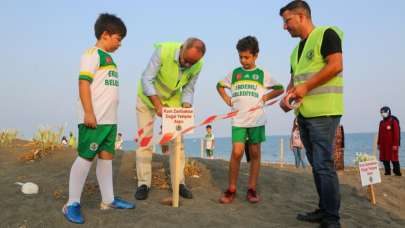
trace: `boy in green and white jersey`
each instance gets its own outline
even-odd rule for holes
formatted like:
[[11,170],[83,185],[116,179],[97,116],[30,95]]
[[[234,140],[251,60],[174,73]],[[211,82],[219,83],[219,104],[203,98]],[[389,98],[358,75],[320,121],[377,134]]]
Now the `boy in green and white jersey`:
[[79,117],[79,129],[78,156],[72,166],[70,174],[69,185],[69,200],[63,208],[63,213],[68,221],[79,224],[84,223],[84,219],[81,213],[80,206],[80,199],[84,184],[91,166],[93,160],[97,155],[97,161],[96,174],[102,198],[100,209],[118,208],[121,209],[130,209],[135,207],[135,205],[114,196],[113,189],[112,161],[115,150],[115,142],[117,131],[118,87],[119,85],[117,67],[110,54],[119,48],[122,40],[126,34],[126,28],[122,20],[114,15],[104,13],[99,16],[95,24],[95,33],[97,40],[95,47],[88,49],[82,56],[80,65],[79,88],[80,101],[78,101]]
[[[227,105],[232,107],[232,111],[240,110],[240,114],[236,116],[232,119],[232,141],[233,145],[229,171],[229,186],[222,196],[219,201],[225,204],[230,203],[234,200],[236,193],[236,184],[238,176],[241,158],[243,157],[246,138],[249,138],[250,171],[248,185],[247,198],[249,202],[254,203],[260,202],[256,191],[257,179],[259,175],[261,147],[261,142],[265,141],[265,124],[266,120],[265,113],[263,108],[248,113],[244,112],[257,105],[263,104],[267,101],[280,95],[283,93],[283,87],[272,78],[268,72],[256,66],[255,62],[258,56],[259,50],[258,42],[256,37],[248,36],[239,40],[237,46],[241,67],[236,68],[217,84],[217,89],[220,95]],[[225,92],[225,88],[231,89],[231,97]]]
[[206,128],[207,133],[204,138],[205,151],[206,151],[207,158],[211,159],[215,158],[213,156],[215,145],[215,138],[213,133],[212,132],[212,127],[211,125],[207,125]]

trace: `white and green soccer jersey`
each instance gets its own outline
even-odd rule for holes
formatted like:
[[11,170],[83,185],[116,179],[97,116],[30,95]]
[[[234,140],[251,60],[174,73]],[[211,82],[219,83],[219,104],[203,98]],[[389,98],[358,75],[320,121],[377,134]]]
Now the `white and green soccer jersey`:
[[212,133],[210,134],[206,134],[204,138],[205,142],[205,146],[206,148],[204,149],[212,150],[213,148],[213,142],[215,139],[214,135]]
[[[90,85],[93,109],[98,124],[116,124],[117,122],[118,94],[118,88],[119,84],[117,67],[109,53],[108,53],[97,47],[94,47],[87,50],[82,56],[80,66],[80,73],[79,80],[87,80],[91,83]],[[84,122],[84,109],[79,98],[78,104],[79,114],[79,124]]]
[[[250,70],[246,70],[241,67],[239,67],[230,72],[220,83],[220,85],[231,90],[232,95],[232,111],[239,110],[243,112],[261,103],[262,96],[267,93],[269,89],[279,89],[283,87],[280,84],[270,77],[269,73],[259,68],[257,68]],[[260,109],[246,114],[242,113],[236,116],[232,120],[232,126],[239,127],[255,127],[265,125],[266,121],[266,117],[263,109]]]

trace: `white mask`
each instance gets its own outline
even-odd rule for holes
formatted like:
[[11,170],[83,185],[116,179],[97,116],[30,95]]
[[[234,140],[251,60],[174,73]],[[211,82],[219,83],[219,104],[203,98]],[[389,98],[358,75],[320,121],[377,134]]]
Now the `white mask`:
[[384,118],[387,118],[389,114],[388,112],[381,112],[381,116]]

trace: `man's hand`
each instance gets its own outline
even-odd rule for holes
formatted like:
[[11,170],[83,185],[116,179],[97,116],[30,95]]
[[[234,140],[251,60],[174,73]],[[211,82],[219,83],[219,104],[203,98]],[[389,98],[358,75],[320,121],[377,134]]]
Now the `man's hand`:
[[183,103],[182,106],[184,108],[190,108],[193,106],[189,103]]
[[154,105],[155,111],[157,116],[162,117],[162,105],[161,104],[159,105]]
[[157,116],[161,117],[162,115],[162,108],[163,106],[158,96],[157,95],[153,95],[148,97],[153,105]]
[[96,128],[97,126],[97,121],[95,116],[94,113],[85,113],[84,118],[84,125],[87,127],[92,128]]
[[293,87],[290,91],[289,93],[291,93],[293,98],[296,100],[301,100],[308,92],[308,88],[306,84],[307,83],[303,83]]

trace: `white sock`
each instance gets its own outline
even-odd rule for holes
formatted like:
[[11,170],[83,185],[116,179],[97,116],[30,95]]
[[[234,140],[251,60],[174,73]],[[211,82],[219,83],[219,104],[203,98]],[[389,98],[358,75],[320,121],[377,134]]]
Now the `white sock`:
[[102,202],[108,204],[112,203],[114,199],[113,186],[112,165],[112,160],[108,160],[98,159],[97,160],[96,174],[99,185],[102,198]]
[[75,202],[81,203],[80,202],[80,200],[83,188],[90,169],[92,162],[80,157],[77,157],[71,168],[69,182],[69,199],[67,205],[71,205]]

